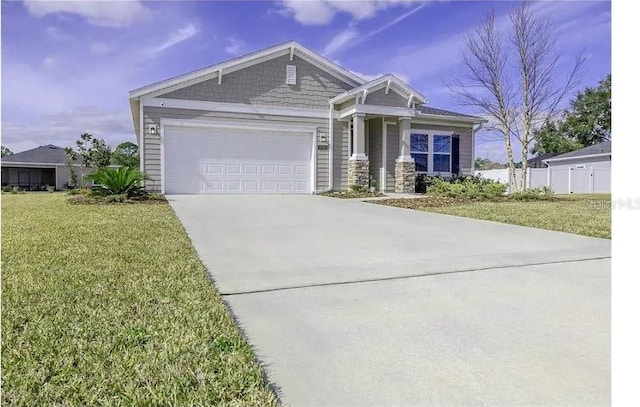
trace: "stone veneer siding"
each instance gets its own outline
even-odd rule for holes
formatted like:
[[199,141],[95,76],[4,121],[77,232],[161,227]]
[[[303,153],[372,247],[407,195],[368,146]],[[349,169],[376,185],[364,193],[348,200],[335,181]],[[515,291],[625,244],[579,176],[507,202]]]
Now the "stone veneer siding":
[[396,161],[395,166],[395,193],[415,193],[415,163],[412,161]]
[[362,160],[350,159],[348,165],[348,185],[349,189],[353,186],[363,187],[363,186],[368,188],[369,184],[369,160]]

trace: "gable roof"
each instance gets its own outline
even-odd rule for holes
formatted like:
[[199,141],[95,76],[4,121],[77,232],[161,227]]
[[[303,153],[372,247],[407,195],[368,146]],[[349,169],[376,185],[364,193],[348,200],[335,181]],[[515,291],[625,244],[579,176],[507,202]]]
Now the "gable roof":
[[241,69],[284,55],[297,56],[311,63],[316,65],[345,82],[353,86],[364,84],[365,80],[330,60],[294,41],[288,41],[216,64],[130,91],[129,95],[130,99],[137,99],[146,95],[169,92],[187,86]]
[[1,161],[3,164],[18,163],[59,164],[66,164],[67,159],[64,148],[50,144],[43,146],[21,152],[16,153],[12,155],[3,157]]
[[415,101],[419,104],[426,103],[426,98],[418,91],[411,87],[403,81],[391,74],[387,74],[370,81],[338,95],[329,101],[331,103],[341,103],[361,93],[366,94],[384,88],[387,90],[393,84],[394,90],[398,90],[400,94]]
[[591,157],[604,156],[611,155],[611,140],[597,144],[593,145],[577,150],[563,154],[544,160],[546,162],[550,162],[560,160],[590,156]]

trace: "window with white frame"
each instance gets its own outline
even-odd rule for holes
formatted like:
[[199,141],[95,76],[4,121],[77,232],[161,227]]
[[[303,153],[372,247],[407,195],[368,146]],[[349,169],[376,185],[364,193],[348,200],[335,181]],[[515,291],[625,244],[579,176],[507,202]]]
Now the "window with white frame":
[[443,134],[438,134],[432,131],[418,130],[411,130],[410,153],[415,162],[415,169],[416,173],[451,173],[452,144],[451,135]]
[[420,133],[413,133],[413,132],[409,135],[411,136],[410,143],[410,156],[414,159],[416,172],[428,172],[428,166],[429,138],[428,134]]
[[436,173],[451,172],[451,153],[452,147],[451,136],[447,135],[439,135],[435,134],[433,137],[433,159],[432,172]]

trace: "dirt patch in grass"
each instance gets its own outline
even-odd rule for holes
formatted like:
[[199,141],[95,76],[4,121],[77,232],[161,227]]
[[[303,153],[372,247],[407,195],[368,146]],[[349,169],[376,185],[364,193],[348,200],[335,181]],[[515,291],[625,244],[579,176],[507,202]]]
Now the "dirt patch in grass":
[[211,283],[185,232],[168,204],[146,205],[69,205],[64,194],[3,195],[2,205],[2,404],[21,406],[155,405],[160,406],[222,405],[237,406],[272,406],[277,404],[276,397],[269,389],[254,358],[254,353],[237,328],[220,296]]

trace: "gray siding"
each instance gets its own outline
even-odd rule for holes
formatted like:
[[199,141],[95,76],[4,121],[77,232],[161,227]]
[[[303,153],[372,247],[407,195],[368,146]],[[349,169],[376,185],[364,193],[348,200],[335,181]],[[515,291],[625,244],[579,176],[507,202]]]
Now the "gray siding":
[[393,191],[395,187],[395,162],[399,155],[399,125],[387,125],[387,163],[385,171],[386,171],[386,190]]
[[464,175],[473,175],[472,165],[473,161],[472,156],[472,127],[464,127],[441,125],[424,124],[416,123],[412,123],[410,128],[440,131],[450,131],[460,136],[460,168]]
[[[328,100],[353,87],[302,59],[294,56],[293,62],[289,60],[289,56],[285,55],[227,74],[223,72],[222,83],[218,86],[218,78],[212,79],[164,94],[160,97],[219,102],[321,109],[328,109]],[[287,65],[296,65],[297,74],[297,85],[289,85],[285,83]]]
[[408,99],[402,96],[396,92],[390,89],[389,93],[385,95],[385,89],[383,88],[371,93],[367,96],[365,100],[365,104],[398,107],[407,107]]
[[377,187],[380,188],[382,184],[382,178],[380,172],[383,166],[382,155],[383,146],[382,133],[382,118],[368,120],[369,130],[369,149],[370,175],[377,181]]
[[333,189],[339,191],[344,191],[348,190],[347,179],[348,161],[349,157],[348,144],[348,139],[349,135],[348,130],[348,122],[341,122],[334,119],[333,128],[333,178]]
[[[328,132],[328,119],[307,118],[260,115],[212,112],[196,110],[152,107],[144,107],[143,113],[144,119],[144,172],[151,178],[144,184],[148,190],[159,190],[161,186],[161,169],[160,138],[158,134],[148,134],[148,125],[153,124],[160,125],[160,118],[185,120],[196,119],[200,121],[258,122],[268,122],[275,125],[280,124],[315,126],[318,132]],[[328,155],[326,151],[318,151],[316,173],[316,183],[319,189],[328,186]]]

